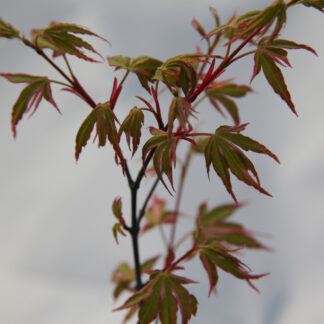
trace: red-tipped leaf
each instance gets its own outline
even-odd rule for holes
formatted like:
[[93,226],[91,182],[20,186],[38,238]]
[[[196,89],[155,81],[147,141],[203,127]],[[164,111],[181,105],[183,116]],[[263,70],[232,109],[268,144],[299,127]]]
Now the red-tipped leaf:
[[16,29],[10,24],[6,22],[1,18],[0,19],[0,37],[9,38],[9,39],[14,38],[19,38],[19,31]]
[[144,115],[142,109],[135,107],[129,112],[129,113],[121,125],[118,133],[119,137],[124,133],[125,133],[128,146],[131,150],[131,145],[132,147],[132,156],[134,156],[140,142],[141,134],[141,129],[144,123]]
[[29,83],[21,92],[14,105],[13,104],[11,124],[14,137],[16,137],[16,127],[18,123],[22,118],[24,114],[30,112],[34,113],[38,109],[39,105],[43,98],[47,101],[60,113],[60,111],[55,102],[52,95],[51,86],[51,82],[47,77],[27,75],[28,74],[20,74],[0,73],[0,76],[4,77],[9,81],[13,83]]
[[175,275],[166,271],[152,271],[149,282],[140,290],[131,296],[123,305],[115,310],[120,310],[138,305],[139,305],[138,323],[145,324],[150,324],[158,315],[162,324],[177,324],[177,313],[179,308],[182,319],[181,324],[188,324],[191,317],[196,314],[197,308],[197,301],[195,297],[188,292],[188,290],[183,286],[194,282],[186,278]]
[[243,152],[241,149],[267,155],[279,162],[278,158],[269,150],[265,146],[250,138],[240,134],[245,128],[247,124],[235,126],[222,126],[217,129],[215,135],[211,135],[205,147],[205,155],[206,165],[208,173],[212,164],[214,169],[223,182],[227,190],[231,195],[235,201],[237,201],[232,189],[230,176],[230,172],[236,176],[241,181],[253,187],[262,193],[271,196],[267,191],[260,186],[260,182],[256,171],[253,164]]
[[209,295],[214,291],[218,282],[218,268],[219,268],[228,273],[229,273],[239,279],[244,280],[254,289],[258,291],[256,287],[252,284],[251,280],[259,279],[269,274],[252,274],[247,266],[241,261],[230,253],[234,251],[227,250],[218,244],[211,243],[209,244],[200,246],[199,251],[200,259],[205,270],[206,270],[209,280],[210,286]]
[[79,58],[92,62],[101,62],[94,59],[88,55],[84,53],[84,50],[91,52],[97,55],[102,59],[103,59],[101,55],[94,49],[92,45],[84,40],[80,37],[74,34],[78,34],[97,37],[107,42],[107,40],[86,28],[78,25],[72,24],[52,22],[47,28],[41,29],[35,29],[31,31],[32,39],[35,46],[39,48],[48,48],[53,50],[56,55],[61,54],[68,54],[73,55]]
[[105,145],[108,139],[115,151],[116,157],[116,162],[121,165],[124,170],[125,165],[125,161],[123,155],[119,146],[119,139],[115,123],[117,122],[117,118],[111,109],[109,102],[102,104],[98,104],[95,109],[93,109],[84,121],[81,126],[76,136],[76,140],[75,155],[77,161],[82,149],[87,143],[95,126],[96,129],[96,138],[98,138],[98,147],[106,146]]

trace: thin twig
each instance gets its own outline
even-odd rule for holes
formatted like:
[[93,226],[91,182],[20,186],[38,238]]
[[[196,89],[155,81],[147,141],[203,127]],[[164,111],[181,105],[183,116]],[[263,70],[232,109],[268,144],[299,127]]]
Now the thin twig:
[[179,186],[177,192],[175,205],[174,212],[174,221],[172,225],[169,244],[169,251],[174,249],[174,244],[177,225],[178,221],[178,217],[180,208],[180,204],[183,192],[183,189],[185,177],[189,166],[192,154],[192,151],[190,147],[189,149],[186,156],[185,161],[182,167],[180,178]]
[[130,72],[131,71],[127,70],[120,83],[119,86],[122,86]]
[[66,64],[71,76],[73,76],[74,75],[71,67],[69,63],[65,54],[66,53],[62,54],[64,60]]
[[207,95],[203,94],[205,95],[202,96],[197,100],[195,102],[192,106],[193,109],[195,109],[203,100],[207,98]]
[[158,226],[158,228],[160,232],[162,240],[167,252],[169,251],[168,244],[168,240],[164,230],[163,225],[159,225],[161,226]]
[[130,189],[134,184],[134,182],[130,173],[128,166],[127,160],[125,160],[125,171],[128,182]]
[[174,250],[177,250],[180,245],[188,238],[192,236],[193,232],[189,232],[187,233],[177,241],[174,245]]
[[253,50],[248,52],[247,52],[240,55],[232,59],[231,63],[232,63],[242,58],[251,54],[254,54],[255,52],[255,50]]
[[67,87],[72,89],[74,87],[69,84],[55,80],[49,79],[48,81],[52,83],[53,83]]
[[68,61],[64,58],[67,65],[72,78],[71,78],[55,63],[46,55],[44,51],[36,46],[26,38],[22,37],[21,39],[25,45],[33,49],[34,50],[41,56],[57,71],[62,75],[62,77],[66,79],[71,85],[74,90],[79,93],[82,98],[93,108],[97,107],[96,106],[96,103],[84,89],[79,82],[75,77],[72,72],[71,68],[69,65]]
[[23,37],[21,39],[25,45],[33,49],[34,50],[41,56],[55,69],[71,84],[73,85],[74,83],[72,79],[58,66],[39,48],[27,39]]
[[139,213],[138,219],[138,223],[139,225],[141,221],[145,214],[146,210],[146,208],[150,199],[156,188],[160,180],[158,177],[157,178],[154,183],[147,196]]

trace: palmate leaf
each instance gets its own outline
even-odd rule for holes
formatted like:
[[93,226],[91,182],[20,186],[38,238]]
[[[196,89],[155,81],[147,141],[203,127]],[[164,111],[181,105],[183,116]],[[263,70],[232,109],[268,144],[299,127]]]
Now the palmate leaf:
[[197,248],[199,252],[199,256],[203,266],[207,273],[209,280],[210,286],[209,295],[214,291],[218,282],[218,268],[219,268],[241,280],[246,280],[249,285],[254,289],[258,291],[256,287],[252,284],[251,280],[255,280],[263,277],[269,274],[251,274],[249,268],[242,262],[231,254],[232,250],[228,250],[223,247],[219,244],[215,243],[211,243],[207,245],[202,245]]
[[248,22],[250,22],[261,12],[258,10],[254,10],[256,11],[251,11],[244,14],[238,17],[232,16],[226,24],[220,25],[210,31],[205,37],[208,38],[214,35],[222,35],[227,38],[232,39],[236,36],[240,34],[241,34],[242,30],[247,26]]
[[155,74],[154,79],[159,80],[167,84],[169,88],[175,88],[173,89],[181,88],[186,98],[190,98],[196,89],[198,80],[197,75],[195,68],[195,64],[199,62],[205,62],[209,58],[205,55],[195,54],[183,54],[168,59],[158,68]]
[[197,113],[195,109],[193,108],[191,104],[186,98],[180,97],[174,97],[171,102],[169,109],[168,120],[168,130],[169,138],[171,135],[173,130],[174,122],[176,119],[178,121],[179,125],[183,131],[188,131],[193,128],[192,127],[189,118],[192,117],[196,118],[195,113]]
[[248,12],[238,17],[232,17],[227,23],[212,30],[208,33],[206,37],[210,37],[214,35],[218,35],[222,34],[229,39],[231,43],[241,38],[245,38],[259,28],[258,35],[264,35],[274,24],[274,26],[271,32],[271,39],[275,38],[279,33],[286,21],[286,11],[287,7],[284,0],[276,0],[270,5],[262,10],[256,10]]
[[0,37],[9,38],[19,38],[20,34],[18,30],[17,30],[10,24],[6,22],[1,18],[0,19]]
[[119,222],[114,224],[112,229],[115,240],[117,244],[119,244],[118,239],[118,234],[121,234],[122,236],[126,236],[125,231],[124,233],[123,228],[125,228],[126,224],[122,214],[122,204],[121,197],[116,197],[118,198],[115,198],[112,205],[112,210],[113,214],[117,219],[118,221]]
[[29,112],[33,109],[32,114],[36,111],[40,103],[43,98],[47,101],[60,113],[60,111],[55,102],[53,98],[50,84],[50,80],[45,76],[34,76],[26,74],[20,74],[0,73],[0,76],[4,77],[9,81],[13,83],[27,83],[28,85],[22,90],[13,107],[12,112],[11,124],[14,137],[16,137],[16,127],[18,123],[22,118],[24,114]]
[[[122,292],[127,291],[134,293],[135,291],[134,284],[135,286],[136,277],[134,268],[130,267],[129,264],[124,262],[119,265],[114,271],[112,275],[111,280],[116,286],[114,290],[113,296],[116,300]],[[154,266],[159,258],[158,255],[147,260],[141,264],[141,272],[144,273],[151,270]]]
[[197,301],[195,297],[188,292],[184,285],[196,282],[189,279],[172,274],[166,271],[152,271],[149,282],[145,286],[130,297],[123,305],[115,310],[120,310],[140,305],[140,310],[138,316],[138,324],[150,324],[158,315],[162,324],[177,324],[177,313],[179,308],[182,319],[182,324],[187,324],[192,316],[196,314],[197,308]]
[[154,169],[157,175],[165,187],[169,192],[171,194],[163,178],[163,173],[166,174],[173,189],[173,168],[176,163],[176,149],[179,138],[172,136],[170,137],[168,133],[151,127],[150,129],[152,136],[144,145],[142,151],[143,164],[149,152],[153,151],[153,163]]
[[246,35],[252,32],[258,28],[261,28],[259,34],[264,35],[272,26],[275,21],[276,22],[271,34],[270,38],[272,39],[277,36],[284,25],[286,21],[286,12],[287,8],[286,4],[284,0],[275,0],[272,4],[261,11],[254,17],[249,22],[245,28],[242,31],[241,36]]
[[125,291],[129,291],[134,292],[134,290],[131,285],[134,283],[135,278],[135,274],[134,269],[131,268],[128,263],[123,262],[113,271],[112,275],[111,280],[116,286],[113,293],[113,296],[116,300],[120,295],[121,293]]
[[84,121],[79,129],[76,138],[75,157],[77,161],[82,149],[87,143],[95,126],[96,128],[96,138],[98,138],[98,147],[106,146],[107,138],[115,150],[116,158],[116,162],[121,165],[124,171],[125,161],[123,155],[119,146],[119,139],[118,134],[116,128],[115,122],[119,122],[111,109],[109,102],[98,104],[91,112]]
[[141,84],[150,94],[151,92],[149,85],[149,82],[153,82],[153,78],[158,67],[162,66],[162,61],[148,56],[141,56],[136,58],[132,58],[125,56],[117,55],[119,56],[108,57],[108,61],[110,66],[115,66],[116,70],[121,69],[126,69],[127,71],[135,73]]
[[79,37],[73,34],[79,34],[97,37],[107,42],[108,41],[95,33],[84,27],[79,26],[74,24],[70,24],[53,22],[47,28],[41,29],[35,29],[31,31],[32,39],[35,46],[39,48],[47,48],[52,49],[55,53],[64,54],[68,54],[73,55],[81,59],[93,62],[101,62],[94,59],[84,53],[83,50],[89,51],[97,55],[102,59],[102,57],[93,47],[93,46]]
[[252,91],[251,87],[244,85],[237,85],[227,81],[225,82],[215,82],[211,85],[210,85],[206,91],[206,95],[207,95],[211,103],[216,109],[220,113],[224,116],[222,111],[220,107],[220,104],[225,108],[232,118],[235,124],[237,125],[240,123],[240,119],[239,115],[238,108],[235,102],[231,99],[229,97],[239,98],[245,96],[247,93]]
[[258,175],[253,164],[242,151],[242,150],[265,154],[271,157],[276,161],[279,162],[278,158],[269,150],[265,146],[250,138],[241,134],[248,124],[244,124],[236,126],[220,126],[210,138],[206,144],[204,149],[207,171],[209,175],[210,166],[213,165],[214,170],[223,182],[227,190],[236,202],[237,200],[232,190],[230,175],[230,171],[241,181],[253,187],[262,193],[271,196],[267,191],[260,186]]
[[283,39],[276,39],[272,40],[267,37],[260,40],[259,44],[254,56],[254,65],[253,74],[251,80],[252,81],[256,75],[260,73],[261,68],[268,82],[274,91],[276,93],[285,101],[293,113],[297,114],[295,107],[281,71],[278,65],[288,66],[291,67],[290,63],[287,57],[288,54],[287,49],[304,49],[317,55],[315,51],[310,47],[306,45]]
[[199,211],[196,224],[195,238],[201,243],[204,243],[212,241],[216,241],[222,244],[251,248],[266,248],[262,244],[253,237],[252,232],[246,229],[240,224],[228,221],[228,218],[242,205],[236,204],[228,204],[219,206],[209,210],[205,202],[199,207]]
[[121,125],[118,134],[119,138],[123,133],[125,133],[128,146],[131,150],[131,138],[132,140],[132,156],[134,156],[140,142],[141,134],[141,129],[144,123],[144,115],[142,109],[138,108],[135,106],[129,113]]
[[145,220],[145,222],[142,227],[141,233],[144,233],[151,229],[164,224],[171,224],[175,222],[174,212],[170,211],[166,209],[166,200],[158,198],[157,196],[153,196],[152,198],[152,202],[148,209],[147,210],[144,216]]

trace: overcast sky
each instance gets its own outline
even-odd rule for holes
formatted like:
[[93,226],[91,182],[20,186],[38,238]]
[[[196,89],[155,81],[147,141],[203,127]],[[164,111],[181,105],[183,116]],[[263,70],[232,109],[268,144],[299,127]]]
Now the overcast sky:
[[[121,261],[132,260],[129,238],[121,238],[119,247],[115,244],[111,234],[113,220],[110,210],[111,203],[116,196],[123,196],[125,215],[129,206],[126,179],[120,177],[120,170],[114,166],[112,149],[99,149],[90,143],[83,151],[77,165],[74,159],[74,139],[78,128],[89,112],[89,108],[77,98],[55,89],[54,96],[63,116],[44,103],[33,117],[19,122],[17,140],[13,139],[10,127],[11,108],[19,92],[19,87],[0,79],[0,149],[0,322],[8,324],[93,324],[119,323],[124,313],[111,313],[112,309],[119,305],[112,302],[110,276],[113,270]],[[202,284],[189,287],[199,300],[198,315],[191,323],[239,324],[319,324],[323,323],[324,283],[324,253],[322,248],[324,224],[323,200],[324,194],[323,101],[324,44],[320,33],[324,28],[324,16],[312,9],[297,8],[289,11],[287,29],[282,36],[315,47],[319,57],[304,51],[291,51],[290,60],[295,69],[285,70],[285,76],[299,115],[297,119],[259,75],[252,84],[255,92],[239,102],[243,122],[250,122],[246,134],[260,141],[280,157],[281,164],[277,165],[267,157],[250,156],[257,166],[263,187],[273,194],[273,198],[266,197],[233,180],[233,185],[239,199],[249,203],[236,214],[236,219],[252,229],[264,233],[263,239],[275,252],[248,252],[241,257],[257,273],[271,272],[270,276],[256,282],[262,294],[257,294],[245,283],[221,273],[217,296],[207,299],[208,283],[198,263],[190,263],[187,274]],[[112,43],[112,47],[96,39],[94,43],[104,56],[121,54],[135,57],[144,54],[163,59],[182,53],[192,52],[200,40],[189,23],[194,17],[210,28],[213,24],[207,7],[213,4],[226,19],[236,10],[238,14],[267,5],[270,1],[236,0],[209,1],[179,0],[150,1],[68,0],[0,0],[0,16],[28,35],[31,28],[43,28],[51,21],[78,23],[105,37]],[[210,206],[232,201],[220,182],[214,175],[209,183],[204,170],[188,177],[182,208],[189,215],[180,227],[189,228],[198,204],[206,199]],[[30,50],[14,41],[0,39],[0,72],[19,72],[55,76],[55,72]],[[72,60],[76,73],[84,85],[98,102],[106,100],[112,84],[113,74],[107,64],[77,64]],[[248,83],[251,76],[251,59],[228,70],[225,78],[238,77],[239,83]],[[120,115],[139,102],[134,96],[138,94],[134,77],[126,88],[128,92],[120,98]],[[152,236],[144,237],[141,243],[144,258],[158,254],[162,245],[155,231]],[[210,112],[205,123],[209,127],[222,121],[217,114],[206,106]],[[204,166],[199,159],[194,161],[192,171]],[[162,196],[169,197],[161,186],[158,190]]]

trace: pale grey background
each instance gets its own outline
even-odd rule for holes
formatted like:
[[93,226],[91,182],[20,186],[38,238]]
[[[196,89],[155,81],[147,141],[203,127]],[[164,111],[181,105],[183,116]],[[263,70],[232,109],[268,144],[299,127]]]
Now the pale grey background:
[[[111,236],[112,219],[110,208],[112,200],[119,194],[124,200],[124,211],[128,211],[126,179],[120,179],[120,171],[112,162],[112,150],[108,148],[98,150],[95,145],[89,145],[84,150],[77,166],[74,159],[74,140],[76,131],[90,109],[78,99],[56,89],[54,96],[64,115],[61,116],[45,102],[30,120],[24,120],[19,124],[17,141],[13,140],[10,128],[10,111],[20,88],[0,79],[1,110],[0,145],[1,149],[0,172],[0,322],[6,324],[52,324],[119,323],[124,314],[110,312],[116,306],[111,297],[112,286],[110,280],[111,272],[120,261],[131,259],[129,239],[121,239],[120,245],[116,246]],[[275,253],[251,252],[242,257],[256,273],[271,272],[270,276],[255,283],[262,293],[256,293],[246,284],[221,273],[217,296],[207,299],[208,283],[198,263],[191,263],[187,274],[203,284],[189,287],[199,298],[198,316],[191,323],[248,324],[319,324],[323,322],[324,284],[323,278],[324,256],[322,247],[324,180],[323,90],[324,46],[322,34],[324,27],[324,16],[314,10],[290,9],[287,29],[283,36],[313,46],[319,54],[318,58],[307,52],[299,51],[291,52],[290,59],[294,69],[285,71],[285,76],[300,117],[296,118],[282,101],[274,94],[261,75],[253,84],[255,93],[240,101],[242,120],[252,122],[245,133],[266,145],[279,156],[282,165],[277,165],[269,158],[250,155],[256,164],[264,187],[273,194],[274,198],[265,197],[234,181],[234,187],[240,200],[250,202],[235,217],[250,228],[265,233],[264,242],[275,249]],[[194,16],[211,28],[212,21],[207,8],[213,4],[226,19],[237,9],[238,14],[256,8],[263,8],[269,1],[225,1],[189,0],[142,1],[59,0],[55,1],[25,0],[0,0],[0,16],[28,34],[30,29],[44,27],[52,20],[77,23],[88,27],[111,41],[112,48],[99,41],[93,41],[104,55],[122,54],[132,56],[145,54],[164,59],[177,54],[191,52],[200,41],[189,23]],[[183,220],[181,228],[189,228],[199,202],[206,198],[210,205],[232,201],[218,179],[212,175],[210,184],[203,170],[189,178],[182,206],[189,216]],[[57,75],[31,51],[14,41],[1,40],[0,72],[23,72],[39,75]],[[87,63],[74,65],[76,73],[98,102],[106,100],[112,83],[112,71],[106,64],[94,65]],[[239,75],[238,82],[248,82],[251,75],[251,58],[227,70],[226,78]],[[143,258],[157,254],[161,245],[157,231],[142,239]],[[120,114],[139,102],[134,97],[137,93],[135,78],[131,78],[127,86],[128,94],[120,98]],[[221,121],[218,115],[206,105],[202,110],[208,120],[207,126],[213,128]],[[194,163],[193,169],[201,166],[198,158]],[[167,197],[163,188],[159,188],[162,195]]]

